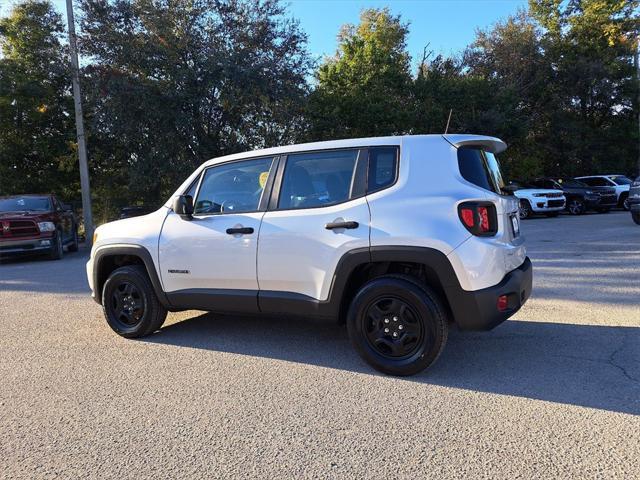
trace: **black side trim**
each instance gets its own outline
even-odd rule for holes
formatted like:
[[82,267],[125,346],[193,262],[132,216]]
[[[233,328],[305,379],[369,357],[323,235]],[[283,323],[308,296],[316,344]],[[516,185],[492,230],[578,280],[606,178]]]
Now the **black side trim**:
[[220,313],[247,313],[254,314],[259,313],[258,304],[258,292],[254,290],[222,289],[187,289],[167,293],[166,295],[174,308],[183,309],[194,309],[210,311]]
[[[436,288],[440,287],[448,303],[454,320],[459,327],[464,330],[490,330],[513,315],[525,302],[531,293],[532,287],[532,269],[530,260],[526,258],[524,263],[518,268],[511,272],[507,273],[500,283],[492,287],[477,291],[466,291],[462,289],[454,270],[448,258],[440,251],[424,247],[371,247],[371,262],[406,262],[424,265],[426,270],[427,280],[431,286]],[[508,295],[510,309],[504,312],[497,312],[497,298],[501,295]]]
[[150,253],[146,248],[138,245],[128,245],[125,246],[101,247],[95,254],[93,262],[93,279],[94,291],[92,295],[95,301],[101,304],[101,295],[103,283],[100,279],[101,264],[105,258],[118,255],[125,255],[137,257],[143,261],[157,297],[161,303],[166,308],[170,308],[171,305],[164,292]]

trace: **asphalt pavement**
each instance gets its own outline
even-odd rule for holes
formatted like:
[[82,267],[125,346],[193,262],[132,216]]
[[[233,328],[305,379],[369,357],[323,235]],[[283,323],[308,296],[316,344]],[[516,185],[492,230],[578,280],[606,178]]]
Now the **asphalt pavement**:
[[522,223],[534,269],[534,293],[523,309],[511,320],[488,333],[451,332],[449,342],[437,365],[417,376],[403,379],[376,374],[352,351],[344,327],[307,320],[219,317],[194,311],[171,314],[161,331],[143,340],[124,340],[109,330],[99,306],[90,299],[85,277],[86,250],[66,255],[63,260],[30,259],[0,263],[0,478],[411,478],[640,478],[640,230],[624,212],[576,217],[535,218]]

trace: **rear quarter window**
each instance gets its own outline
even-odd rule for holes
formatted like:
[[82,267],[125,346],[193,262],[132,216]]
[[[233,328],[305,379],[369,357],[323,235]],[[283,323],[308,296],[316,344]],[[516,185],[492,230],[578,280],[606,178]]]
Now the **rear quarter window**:
[[503,182],[498,163],[493,155],[477,148],[467,147],[460,147],[457,152],[459,169],[463,178],[469,182],[477,186],[495,193],[502,193]]

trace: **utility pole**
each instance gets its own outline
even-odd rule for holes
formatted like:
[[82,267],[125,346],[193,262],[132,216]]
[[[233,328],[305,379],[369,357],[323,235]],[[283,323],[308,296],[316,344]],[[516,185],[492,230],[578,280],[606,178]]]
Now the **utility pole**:
[[638,36],[637,41],[636,52],[635,57],[636,75],[637,87],[638,93],[637,91],[638,126],[639,140],[638,145],[638,149],[637,170],[636,174],[640,176],[640,36]]
[[79,77],[79,67],[74,19],[72,0],[66,0],[66,4],[68,24],[69,43],[72,69],[72,81],[74,101],[77,136],[82,199],[83,215],[86,241],[91,244],[93,240],[93,232],[94,228],[92,216],[91,198],[84,128]]

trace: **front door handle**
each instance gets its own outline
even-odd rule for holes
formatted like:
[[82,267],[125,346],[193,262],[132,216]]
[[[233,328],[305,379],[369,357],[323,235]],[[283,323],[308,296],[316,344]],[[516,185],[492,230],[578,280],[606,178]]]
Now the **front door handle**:
[[231,235],[242,234],[253,234],[255,230],[251,227],[232,227],[234,228],[230,228],[226,229],[226,233]]
[[343,221],[341,222],[332,222],[325,224],[325,228],[329,230],[344,228],[345,229],[355,229],[359,227],[359,223],[355,221]]

